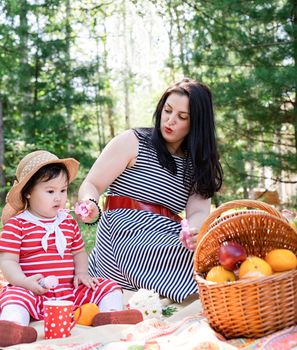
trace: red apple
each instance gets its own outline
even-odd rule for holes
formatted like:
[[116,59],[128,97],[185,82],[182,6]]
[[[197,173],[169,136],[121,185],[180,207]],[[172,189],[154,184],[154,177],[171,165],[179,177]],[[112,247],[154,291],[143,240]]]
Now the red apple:
[[245,250],[239,243],[232,241],[227,241],[229,242],[224,242],[220,247],[218,251],[218,256],[220,265],[229,270],[235,270],[240,264],[242,262],[247,258],[247,255]]

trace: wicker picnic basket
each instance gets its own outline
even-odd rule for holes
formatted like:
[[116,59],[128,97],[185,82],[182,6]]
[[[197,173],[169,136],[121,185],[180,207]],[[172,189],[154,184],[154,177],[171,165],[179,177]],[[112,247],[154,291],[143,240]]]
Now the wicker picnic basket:
[[[218,283],[207,282],[204,277],[212,267],[219,264],[218,259],[218,249],[224,241],[235,241],[244,246],[248,255],[253,255],[264,258],[269,251],[276,248],[287,248],[297,254],[297,233],[275,208],[260,201],[248,200],[235,200],[222,205],[211,213],[204,223],[197,237],[197,246],[194,257],[194,276],[198,286],[200,298],[206,317],[213,328],[227,338],[242,337],[256,338],[264,336],[297,323],[297,270],[290,271],[256,279],[238,280],[234,282]],[[235,211],[227,213],[231,209],[240,209]]]

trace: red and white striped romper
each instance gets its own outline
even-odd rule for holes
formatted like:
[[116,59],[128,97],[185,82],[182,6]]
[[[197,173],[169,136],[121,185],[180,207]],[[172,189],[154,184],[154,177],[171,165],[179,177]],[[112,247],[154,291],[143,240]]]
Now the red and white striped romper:
[[[81,284],[75,289],[73,284],[74,272],[74,261],[72,253],[80,250],[84,247],[84,243],[76,221],[70,214],[66,218],[59,226],[66,238],[67,243],[63,258],[59,254],[55,242],[55,232],[50,234],[47,241],[48,243],[47,252],[42,248],[41,241],[45,233],[45,229],[40,226],[29,222],[21,218],[15,217],[11,218],[4,226],[0,238],[0,252],[6,252],[19,255],[19,263],[22,270],[26,276],[30,276],[40,273],[45,277],[51,275],[57,276],[59,280],[59,285],[55,290],[51,290],[41,296],[36,295],[32,292],[23,288],[10,285],[5,286],[0,293],[0,311],[5,305],[12,304],[17,304],[22,306],[27,309],[32,317],[37,320],[43,320],[43,301],[53,298],[73,301],[75,305],[80,306],[87,303],[94,303],[98,305],[101,299],[110,292],[116,289],[120,289],[119,285],[110,280],[98,278],[100,285],[94,290]],[[53,221],[42,220],[43,223],[52,223]]]

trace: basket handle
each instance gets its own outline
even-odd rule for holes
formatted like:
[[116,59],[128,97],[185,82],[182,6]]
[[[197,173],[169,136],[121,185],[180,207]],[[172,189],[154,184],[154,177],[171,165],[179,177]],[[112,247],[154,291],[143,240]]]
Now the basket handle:
[[272,215],[282,219],[284,219],[281,213],[276,209],[270,205],[260,201],[243,199],[244,200],[235,200],[224,203],[217,208],[212,212],[210,214],[206,219],[203,224],[197,236],[197,242],[201,239],[208,230],[210,226],[215,220],[217,218],[224,212],[229,210],[232,209],[240,207],[248,207],[253,208],[260,209],[267,212]]

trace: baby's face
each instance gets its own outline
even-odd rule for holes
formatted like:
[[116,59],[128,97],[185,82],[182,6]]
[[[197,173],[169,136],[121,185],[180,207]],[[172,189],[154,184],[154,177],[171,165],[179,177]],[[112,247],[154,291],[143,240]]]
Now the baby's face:
[[64,208],[67,200],[67,195],[68,183],[66,175],[64,173],[60,173],[57,177],[47,181],[42,181],[37,183],[33,188],[31,192],[28,197],[29,207],[30,212],[35,215],[41,218],[52,218],[56,216],[59,210]]

